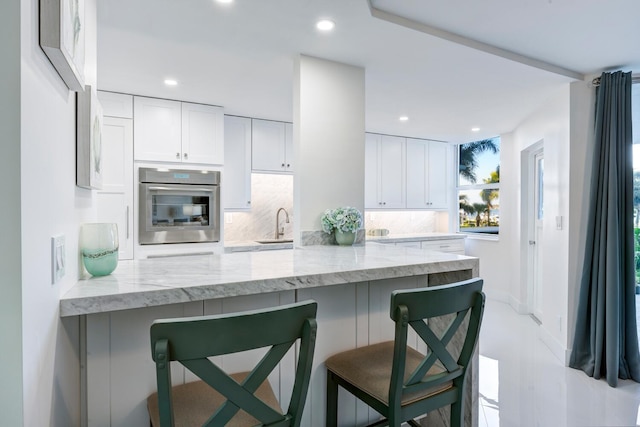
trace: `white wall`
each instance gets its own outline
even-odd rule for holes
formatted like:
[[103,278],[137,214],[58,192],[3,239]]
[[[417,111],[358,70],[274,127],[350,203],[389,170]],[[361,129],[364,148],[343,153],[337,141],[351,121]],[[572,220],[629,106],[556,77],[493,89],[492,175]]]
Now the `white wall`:
[[[80,268],[78,246],[79,223],[95,221],[95,207],[91,191],[75,187],[75,93],[69,91],[40,48],[38,40],[38,0],[28,0],[21,3],[21,145],[20,172],[21,198],[21,223],[23,362],[23,384],[24,426],[72,426],[80,423],[78,340],[79,332],[78,319],[61,320],[59,316],[59,297],[78,281]],[[96,42],[95,31],[96,21],[95,0],[87,0],[85,4],[86,59],[87,63],[86,84],[96,84]],[[51,237],[62,233],[66,239],[66,276],[56,285],[51,286]]]
[[[583,235],[586,200],[590,166],[589,145],[592,111],[592,89],[584,82],[576,82],[562,88],[554,97],[534,112],[511,133],[501,136],[501,227],[499,240],[482,240],[471,237],[466,240],[466,253],[480,257],[480,274],[484,279],[488,296],[510,303],[519,312],[527,312],[526,257],[521,256],[528,247],[528,236],[521,234],[521,223],[524,219],[521,209],[522,187],[521,152],[542,141],[545,161],[544,180],[544,208],[542,276],[542,318],[541,337],[559,359],[565,363],[572,338],[578,273],[584,245]],[[562,217],[562,230],[556,228],[556,217]]]
[[[570,141],[570,88],[568,84],[558,95],[541,107],[514,131],[513,156],[519,158],[521,152],[539,141],[543,141],[544,157],[544,211],[542,247],[542,311],[541,315],[543,339],[562,361],[564,359],[567,307],[568,281],[569,239],[568,226],[570,222],[569,207],[570,183],[569,179],[570,161],[569,155]],[[512,293],[515,299],[522,303],[526,300],[526,283],[518,279],[512,288]],[[518,175],[513,177],[521,187],[520,161],[516,161]],[[557,216],[562,216],[563,226],[561,230],[556,229],[556,220]],[[520,236],[520,249],[525,250],[527,236]],[[520,202],[517,193],[512,193],[512,197]],[[518,271],[526,267],[517,262]]]
[[2,151],[0,158],[0,180],[3,184],[0,188],[0,218],[4,225],[0,239],[0,263],[2,296],[0,300],[0,342],[3,347],[0,366],[0,376],[2,383],[0,390],[0,410],[3,425],[20,426],[23,422],[22,388],[22,330],[21,326],[22,308],[21,283],[20,196],[20,57],[20,0],[5,0],[0,3],[0,53],[2,60],[0,71],[0,136]]
[[320,230],[320,218],[325,209],[343,206],[353,206],[364,212],[364,141],[365,134],[364,121],[365,115],[364,68],[301,55],[295,64],[294,101],[294,155],[295,161],[294,190],[294,209],[297,217],[294,227],[294,240],[299,239],[301,231]]

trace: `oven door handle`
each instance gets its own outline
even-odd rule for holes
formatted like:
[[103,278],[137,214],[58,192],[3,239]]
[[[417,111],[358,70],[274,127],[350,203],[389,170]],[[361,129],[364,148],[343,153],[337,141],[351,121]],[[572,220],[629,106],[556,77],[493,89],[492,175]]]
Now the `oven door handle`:
[[165,191],[190,192],[192,191],[209,193],[214,191],[214,188],[206,187],[187,186],[173,187],[151,186],[147,190],[156,191]]

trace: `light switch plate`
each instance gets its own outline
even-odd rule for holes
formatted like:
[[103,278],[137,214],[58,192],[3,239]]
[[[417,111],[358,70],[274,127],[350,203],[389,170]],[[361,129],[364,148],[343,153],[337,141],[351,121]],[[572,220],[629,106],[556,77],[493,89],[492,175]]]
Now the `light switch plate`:
[[56,284],[65,274],[66,258],[66,252],[65,239],[64,235],[58,235],[51,238],[52,269],[52,284]]

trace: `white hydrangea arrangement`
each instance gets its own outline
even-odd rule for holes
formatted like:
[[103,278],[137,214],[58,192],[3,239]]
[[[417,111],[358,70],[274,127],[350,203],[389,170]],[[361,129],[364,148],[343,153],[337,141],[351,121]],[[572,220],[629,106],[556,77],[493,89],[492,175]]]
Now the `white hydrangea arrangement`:
[[328,234],[332,234],[336,230],[347,232],[356,233],[358,229],[362,226],[363,220],[362,214],[358,209],[351,207],[340,207],[333,210],[329,209],[325,211],[321,218],[322,230]]

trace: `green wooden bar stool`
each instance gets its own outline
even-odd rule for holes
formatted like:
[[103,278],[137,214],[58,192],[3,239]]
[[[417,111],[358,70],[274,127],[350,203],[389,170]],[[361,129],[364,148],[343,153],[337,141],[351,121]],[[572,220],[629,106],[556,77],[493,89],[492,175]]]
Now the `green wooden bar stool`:
[[[299,426],[308,390],[317,329],[316,322],[317,303],[313,300],[268,309],[221,315],[156,320],[151,327],[151,349],[156,368],[158,392],[151,395],[147,401],[152,427],[214,426]],[[283,412],[268,381],[267,377],[298,339],[300,344],[292,395],[287,412]],[[208,359],[208,357],[240,352],[265,347],[269,348],[268,352],[251,372],[228,374]],[[171,387],[170,361],[178,361],[202,380]]]
[[[385,425],[399,427],[404,421],[415,427],[420,425],[413,419],[441,407],[451,405],[450,426],[463,426],[464,419],[465,376],[477,343],[484,307],[483,281],[479,278],[453,284],[416,289],[394,291],[391,296],[391,318],[395,323],[395,341],[379,343],[339,353],[327,359],[327,390],[326,427],[337,427],[337,408],[338,386],[342,387],[386,418],[371,425]],[[409,325],[428,348],[426,356],[407,345]],[[437,325],[444,325],[445,332],[439,336],[434,331]]]

